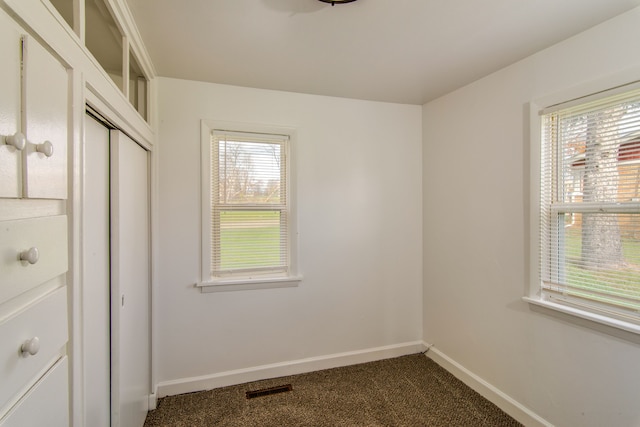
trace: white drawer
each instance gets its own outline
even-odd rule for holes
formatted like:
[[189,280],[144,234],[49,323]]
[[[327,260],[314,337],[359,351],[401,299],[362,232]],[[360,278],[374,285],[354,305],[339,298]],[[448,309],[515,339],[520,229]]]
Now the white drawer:
[[68,366],[67,357],[64,357],[32,388],[0,422],[0,427],[69,427],[69,400],[68,377]]
[[[52,292],[0,324],[0,415],[31,385],[60,357],[61,351],[68,339],[67,310],[67,287],[62,287]],[[21,350],[22,344],[35,337],[39,339],[39,351],[33,355],[23,356]]]
[[[56,216],[8,221],[0,221],[0,304],[54,277],[66,272],[68,268],[67,229],[67,217],[63,215]],[[38,258],[34,265],[27,261],[21,261],[20,256],[23,251],[27,251],[33,248],[37,248]]]

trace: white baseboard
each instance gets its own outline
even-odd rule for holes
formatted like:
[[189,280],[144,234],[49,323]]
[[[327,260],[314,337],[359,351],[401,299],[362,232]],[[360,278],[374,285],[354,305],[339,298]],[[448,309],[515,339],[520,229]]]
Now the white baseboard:
[[494,386],[490,384],[431,345],[424,343],[424,347],[428,349],[426,355],[463,382],[488,400],[492,402],[506,413],[519,422],[526,426],[532,426],[553,427],[553,425]]
[[157,407],[157,394],[155,393],[153,393],[148,396],[148,410],[155,410]]
[[210,375],[160,382],[157,386],[156,396],[161,397],[211,389],[254,381],[304,373],[391,358],[422,352],[426,349],[423,342],[417,341],[407,343],[316,357],[222,372]]

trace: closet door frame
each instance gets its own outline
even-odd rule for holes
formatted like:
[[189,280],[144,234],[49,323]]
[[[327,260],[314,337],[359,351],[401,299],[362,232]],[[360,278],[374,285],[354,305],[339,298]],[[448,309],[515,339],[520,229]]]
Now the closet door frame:
[[[154,237],[158,233],[156,208],[157,204],[157,151],[153,144],[153,132],[150,127],[141,129],[135,126],[136,120],[129,120],[128,115],[119,113],[95,91],[95,89],[80,75],[74,82],[77,90],[76,104],[83,106],[74,110],[73,116],[79,123],[83,123],[86,111],[91,111],[103,118],[114,127],[121,129],[141,147],[147,151],[148,166],[149,218],[149,341],[149,383],[147,388],[148,410],[154,409],[157,401],[156,388],[156,380],[157,376],[154,362],[156,351],[156,331],[153,326],[156,313],[155,286],[156,268],[153,260],[157,241]],[[72,388],[72,425],[82,426],[86,416],[85,388],[84,379],[86,374],[83,361],[85,356],[83,348],[82,300],[83,254],[82,236],[83,230],[84,177],[83,175],[85,142],[83,138],[84,127],[82,126],[79,133],[75,134],[73,148],[70,152],[74,165],[71,171],[73,176],[71,206],[74,213],[72,217],[73,239],[73,266],[72,273],[73,291],[71,296],[72,312],[72,328],[73,340],[71,344],[72,361],[71,366]],[[117,425],[112,418],[112,425]]]

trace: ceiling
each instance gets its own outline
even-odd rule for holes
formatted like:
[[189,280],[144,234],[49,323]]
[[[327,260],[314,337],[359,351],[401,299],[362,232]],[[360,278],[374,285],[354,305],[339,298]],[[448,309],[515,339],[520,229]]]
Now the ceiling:
[[365,0],[334,6],[314,0],[127,0],[159,76],[295,92],[420,105],[639,5],[640,0]]

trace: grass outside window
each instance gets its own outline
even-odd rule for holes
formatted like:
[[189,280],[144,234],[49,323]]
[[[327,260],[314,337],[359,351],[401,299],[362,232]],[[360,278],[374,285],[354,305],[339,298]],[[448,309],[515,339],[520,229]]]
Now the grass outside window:
[[[621,239],[623,259],[615,268],[595,269],[585,267],[582,261],[582,230],[580,214],[574,214],[565,216],[566,222],[574,222],[566,225],[564,231],[564,255],[566,262],[566,267],[564,283],[570,290],[566,293],[573,296],[588,298],[602,303],[620,305],[632,310],[640,310],[639,305],[632,300],[640,300],[640,237],[631,232],[625,232],[624,224],[640,221],[640,215],[625,215],[620,217],[621,227]],[[618,297],[613,301],[606,294]]]

